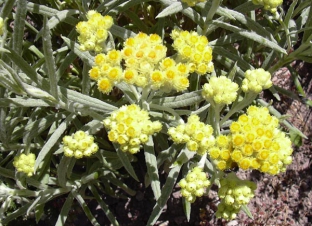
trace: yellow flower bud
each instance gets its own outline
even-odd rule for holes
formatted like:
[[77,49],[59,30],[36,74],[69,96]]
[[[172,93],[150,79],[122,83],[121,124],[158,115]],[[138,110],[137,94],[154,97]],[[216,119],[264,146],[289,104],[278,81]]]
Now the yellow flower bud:
[[229,104],[233,102],[236,98],[237,97],[238,85],[229,79],[224,76],[219,76],[221,77],[211,77],[208,84],[207,82],[203,87],[202,96],[208,101],[212,101],[217,104]]
[[261,68],[254,70],[247,70],[245,73],[245,78],[242,83],[242,90],[245,92],[247,92],[251,91],[257,93],[261,92],[263,89],[267,89],[271,87],[272,85],[271,78],[271,74],[263,69]]
[[98,150],[98,146],[94,141],[94,137],[83,131],[80,130],[70,136],[64,136],[63,139],[63,145],[64,155],[68,157],[70,157],[81,158],[85,156],[89,156],[97,152]]
[[14,157],[14,159],[13,164],[17,171],[25,173],[28,177],[32,176],[34,172],[35,158],[36,158],[35,154],[31,153],[27,154],[22,154]]

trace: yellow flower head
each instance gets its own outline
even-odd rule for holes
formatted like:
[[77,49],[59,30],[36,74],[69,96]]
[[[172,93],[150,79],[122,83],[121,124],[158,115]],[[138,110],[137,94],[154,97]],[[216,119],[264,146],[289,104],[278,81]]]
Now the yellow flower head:
[[261,68],[254,70],[247,70],[245,73],[245,78],[242,83],[242,90],[245,92],[249,92],[260,93],[262,90],[270,88],[272,86],[271,75],[270,73]]
[[78,159],[85,157],[90,156],[98,151],[98,146],[94,141],[94,137],[83,131],[80,130],[70,136],[67,136],[69,135],[63,137],[63,145],[64,155],[68,157],[74,157]]
[[118,143],[122,151],[127,152],[133,154],[137,153],[140,149],[140,145],[146,143],[148,140],[149,136],[161,131],[163,125],[158,121],[151,122],[147,111],[141,110],[139,106],[132,104],[133,105],[123,106],[119,109],[111,113],[111,116],[107,118],[103,121],[104,126],[108,131],[108,137],[111,142]]
[[275,117],[270,115],[267,108],[263,107],[250,106],[247,110],[247,114],[241,115],[236,122],[233,122],[230,128],[232,138],[233,150],[231,153],[231,159],[238,164],[239,167],[245,170],[250,169],[257,169],[262,172],[274,175],[286,171],[286,166],[291,163],[291,159],[292,149],[290,140],[278,127],[278,119]]
[[229,79],[224,76],[219,76],[221,77],[211,77],[209,81],[209,83],[204,84],[203,88],[202,95],[207,101],[216,103],[217,104],[229,104],[236,100],[236,96],[237,98],[238,85]]
[[83,51],[90,51],[101,52],[103,51],[105,46],[105,42],[108,36],[108,31],[113,24],[113,20],[112,17],[108,16],[109,15],[103,16],[99,13],[93,10],[92,10],[87,13],[87,17],[88,21],[83,21],[79,22],[76,26],[76,29],[79,34],[78,40],[80,44],[80,49]]
[[176,29],[172,31],[171,36],[174,41],[173,48],[178,52],[178,56],[182,61],[183,63],[190,64],[191,72],[195,71],[197,73],[201,75],[212,72],[213,71],[212,54],[212,48],[208,45],[208,41],[206,37],[198,35],[199,34],[195,32],[181,31]]
[[187,148],[191,151],[197,152],[197,154],[202,155],[206,153],[210,147],[212,147],[215,143],[215,139],[213,135],[213,128],[209,125],[207,125],[199,121],[199,117],[196,115],[190,115],[187,122],[188,123],[180,125],[176,127],[170,127],[168,131],[168,133],[172,140],[176,143],[186,143]]
[[36,158],[35,154],[31,153],[30,153],[26,155],[24,154],[22,154],[18,156],[15,156],[14,159],[13,164],[17,171],[25,173],[28,177],[32,176],[34,172],[34,167]]

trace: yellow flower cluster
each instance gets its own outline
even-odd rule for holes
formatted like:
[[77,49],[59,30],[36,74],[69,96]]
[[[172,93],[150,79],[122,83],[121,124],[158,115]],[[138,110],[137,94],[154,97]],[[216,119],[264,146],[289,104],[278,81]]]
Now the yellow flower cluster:
[[36,159],[36,158],[35,154],[31,153],[27,154],[29,155],[22,154],[18,156],[15,156],[14,159],[13,164],[16,169],[20,172],[24,172],[29,177],[33,175],[34,171],[34,167]]
[[233,162],[231,158],[231,153],[233,152],[232,141],[231,136],[230,135],[224,136],[226,135],[220,135],[216,137],[216,143],[214,147],[209,148],[208,153],[218,169],[223,170],[228,169],[233,167]]
[[196,4],[200,2],[204,2],[207,0],[180,0],[183,2],[188,4],[188,6],[192,6],[191,7],[196,5]]
[[265,7],[264,8],[265,10],[269,10],[273,13],[275,13],[277,11],[277,7],[281,5],[282,5],[283,1],[284,0],[252,0],[253,3],[257,5],[261,5]]
[[140,149],[140,145],[145,143],[149,140],[149,136],[160,131],[162,129],[162,125],[159,121],[151,122],[147,111],[141,110],[139,106],[132,104],[133,105],[123,106],[119,109],[111,113],[111,116],[105,119],[103,123],[106,129],[109,130],[108,135],[109,141],[120,144],[120,149],[124,152],[128,152],[132,154],[138,153]]
[[170,127],[168,131],[169,136],[170,136],[174,143],[186,143],[187,148],[191,151],[197,152],[197,154],[202,155],[204,155],[208,150],[211,147],[215,144],[215,139],[213,135],[213,129],[210,125],[206,125],[203,123],[199,121],[199,117],[196,115],[190,115],[186,124],[181,124],[176,127]]
[[137,36],[129,38],[125,41],[123,50],[122,51],[123,58],[125,61],[126,68],[124,74],[124,81],[141,87],[150,86],[154,89],[158,89],[163,87],[169,91],[173,88],[178,91],[185,90],[189,85],[189,81],[187,77],[189,76],[189,71],[187,66],[181,63],[177,64],[174,60],[166,56],[167,48],[162,43],[161,37],[156,34],[147,35],[147,34],[140,32]]
[[212,61],[212,48],[208,44],[208,39],[204,36],[199,36],[197,32],[182,31],[175,29],[171,32],[171,36],[174,41],[173,45],[174,49],[178,52],[178,56],[182,62],[188,64],[190,68],[190,72],[195,72],[201,75],[212,72],[214,68]]
[[[187,77],[189,76],[189,66],[182,63],[176,63],[176,61],[169,57],[165,58],[167,49],[162,43],[161,37],[155,34],[148,35],[142,32],[134,37],[129,37],[124,43],[124,48],[120,51],[114,50],[110,51],[106,54],[98,54],[95,58],[95,64],[89,72],[90,77],[98,82],[98,87],[101,92],[108,93],[112,90],[113,86],[120,82],[124,82],[141,87],[149,86],[153,89],[158,89],[162,88],[166,91],[170,91],[174,89],[178,91],[184,91],[189,85],[189,81]],[[125,68],[123,70],[121,64],[122,62]]]
[[111,16],[105,15],[107,16],[103,16],[99,13],[93,10],[89,11],[88,10],[87,17],[88,21],[83,21],[79,22],[76,26],[76,29],[79,34],[78,40],[80,44],[80,49],[83,51],[92,51],[99,52],[103,51],[103,50],[105,46],[105,42],[108,36],[108,31],[113,24],[113,20]]
[[83,131],[80,130],[70,136],[64,136],[63,139],[63,145],[64,155],[68,157],[74,157],[78,159],[79,159],[85,156],[85,157],[90,156],[98,151],[98,146],[94,141],[94,137]]
[[4,21],[2,17],[0,17],[0,35],[2,35],[4,31]]
[[218,192],[218,196],[222,199],[218,206],[218,209],[216,213],[216,218],[222,218],[227,220],[231,220],[235,218],[240,209],[242,205],[246,205],[249,203],[250,199],[254,197],[254,190],[256,189],[256,185],[254,182],[246,180],[240,180],[232,171],[227,177],[220,180],[221,187]]
[[179,184],[181,188],[181,193],[184,198],[189,202],[191,203],[195,202],[196,198],[196,197],[200,197],[204,195],[205,190],[210,184],[210,182],[207,177],[206,173],[202,171],[202,168],[196,167],[194,167],[191,172],[188,173],[186,177],[181,180],[180,180]]
[[277,118],[269,114],[269,110],[264,107],[249,106],[247,113],[240,116],[237,121],[231,124],[230,129],[232,135],[233,149],[234,149],[231,155],[232,160],[238,163],[239,167],[245,170],[250,169],[258,169],[259,171],[273,175],[277,174],[281,172],[285,172],[286,168],[292,161],[291,155],[293,151],[291,146],[291,142],[289,138],[284,135],[286,134],[277,128],[279,123]]
[[202,95],[207,101],[216,103],[217,104],[230,104],[235,101],[235,100],[237,96],[238,86],[239,85],[224,76],[216,77],[215,76],[210,78],[209,83],[205,83],[203,87],[202,94]]
[[242,89],[244,92],[248,92],[251,91],[255,93],[260,93],[262,90],[270,88],[272,86],[271,75],[269,72],[261,68],[253,70],[247,70],[245,73],[245,78],[242,82]]

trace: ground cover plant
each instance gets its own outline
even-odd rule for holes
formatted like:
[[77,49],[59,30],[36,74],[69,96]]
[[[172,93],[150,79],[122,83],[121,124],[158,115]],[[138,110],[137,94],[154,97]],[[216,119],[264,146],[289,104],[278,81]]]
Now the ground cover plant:
[[[279,0],[265,1],[250,1],[244,0],[232,2],[224,0],[176,1],[161,0],[67,1],[47,0],[35,1],[18,0],[14,1],[1,1],[0,26],[1,41],[0,78],[0,190],[0,220],[3,225],[33,217],[38,224],[48,218],[51,225],[63,225],[72,223],[72,210],[78,206],[91,225],[103,225],[88,203],[93,200],[112,225],[122,225],[118,215],[111,210],[108,197],[125,199],[137,196],[136,183],[151,189],[153,206],[145,222],[142,218],[142,225],[156,225],[172,193],[178,188],[186,220],[191,221],[192,204],[197,200],[207,196],[217,188],[217,208],[213,214],[224,222],[232,221],[242,212],[254,219],[247,206],[254,196],[258,183],[239,177],[238,170],[274,175],[286,172],[293,159],[293,145],[300,146],[300,140],[308,138],[287,120],[274,106],[283,94],[311,106],[311,102],[302,89],[298,75],[293,71],[292,77],[296,85],[296,93],[272,83],[272,75],[282,67],[290,67],[290,63],[300,60],[311,64],[312,19],[311,0],[295,0],[286,4]],[[52,214],[50,207],[57,200],[62,200]],[[271,97],[264,100],[263,91]]]

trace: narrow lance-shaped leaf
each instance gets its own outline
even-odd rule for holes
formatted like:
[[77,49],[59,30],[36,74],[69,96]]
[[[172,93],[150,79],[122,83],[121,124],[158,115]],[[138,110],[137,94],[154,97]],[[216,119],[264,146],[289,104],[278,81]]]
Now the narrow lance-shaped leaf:
[[65,203],[64,202],[63,206],[59,215],[56,223],[55,226],[61,226],[65,225],[66,220],[68,216],[69,211],[73,208],[71,208],[74,198],[74,197],[71,192],[67,197]]
[[114,145],[115,147],[120,160],[127,171],[136,181],[140,181],[139,180],[136,174],[135,173],[135,172],[127,155],[127,154],[120,150],[120,148],[118,148]]
[[27,2],[26,0],[18,0],[17,2],[16,13],[14,22],[13,41],[13,47],[14,51],[21,55],[22,51],[23,40],[24,34],[24,29],[26,17],[27,10],[26,6]]
[[45,57],[45,64],[47,71],[48,79],[49,77],[50,91],[51,95],[57,99],[58,99],[57,81],[56,76],[56,67],[54,59],[53,54],[51,39],[50,28],[46,17],[44,17],[43,36],[43,50]]
[[[57,70],[56,72],[57,80],[59,80],[64,72],[70,67],[73,62],[77,57],[75,53],[72,51],[69,53],[68,53]],[[67,46],[66,48],[68,48]]]
[[[74,119],[75,115],[73,113],[66,118],[54,132],[52,135],[45,144],[37,157],[34,168],[34,171],[36,171],[41,162],[47,157],[50,153],[51,148],[56,144],[59,139],[66,129],[70,122]],[[49,163],[47,162],[49,161],[45,161],[45,164]]]
[[4,5],[2,7],[0,14],[1,17],[4,18],[8,17],[11,12],[16,0],[12,0],[8,1],[4,1]]
[[[9,57],[17,66],[20,69],[30,78],[30,80],[34,82],[40,87],[42,86],[43,82],[44,79],[23,59],[19,54],[12,49],[6,46],[6,49],[9,50],[9,53],[5,53],[5,55]],[[47,83],[46,83],[47,85],[49,84]],[[47,86],[46,88],[48,88]]]
[[65,187],[66,186],[68,171],[71,162],[74,161],[74,158],[70,158],[65,156],[63,156],[60,162],[60,163],[57,168],[57,176],[59,184],[61,187]]
[[[312,27],[312,0],[310,3],[310,9],[309,13],[305,27],[307,28]],[[311,39],[311,30],[305,30],[305,31],[302,38],[302,43],[307,42],[309,42]]]
[[275,43],[268,39],[257,34],[258,33],[248,31],[233,25],[229,24],[228,23],[215,20],[212,23],[222,28],[229,30],[245,37],[254,41],[258,42],[258,43],[273,49],[281,53],[286,54],[287,54],[286,50],[281,47]]
[[41,14],[41,15],[51,17],[56,15],[59,11],[57,10],[44,5],[37,4],[30,2],[28,2],[27,5],[27,10],[31,12]]
[[[237,63],[237,65],[245,71],[249,69],[253,69],[253,67],[243,59],[239,56],[238,55],[231,52],[225,48],[224,48],[220,46],[216,46],[213,48],[214,54],[218,54],[218,57],[214,59],[217,60],[218,60],[221,58],[219,57],[224,58],[226,57],[226,63],[228,63],[228,59],[234,60],[233,61],[233,63]],[[240,71],[239,69],[238,71]]]
[[165,183],[165,184],[162,189],[161,195],[157,201],[156,205],[155,205],[148,221],[146,225],[151,226],[149,225],[154,225],[159,217],[168,199],[172,192],[174,186],[178,177],[181,168],[182,167],[178,165],[170,170],[169,174]]
[[161,193],[159,177],[158,173],[157,162],[154,150],[154,143],[152,138],[150,135],[149,140],[144,146],[144,151],[147,169],[148,177],[149,175],[149,180],[151,181],[151,185],[154,195],[155,199],[158,200],[158,197],[159,199]]
[[90,66],[93,66],[94,62],[94,56],[93,58],[89,52],[84,52],[79,49],[79,45],[75,42],[71,40],[66,37],[62,36],[62,38],[69,48],[78,56],[86,63]]
[[112,26],[109,31],[115,36],[122,38],[124,40],[128,39],[126,38],[132,37],[136,35],[137,34],[133,32],[117,25],[112,25]]
[[176,1],[171,1],[172,3],[160,12],[156,17],[156,18],[160,18],[175,14],[183,10],[183,6],[181,2],[178,1],[174,2]]
[[191,203],[189,202],[184,198],[182,198],[182,203],[184,212],[188,222],[189,222],[190,218],[191,208]]
[[[70,15],[79,14],[79,12],[78,10],[70,9],[68,10],[57,11],[55,15],[54,15],[46,22],[48,27],[51,29],[55,28],[56,26],[67,19],[71,19],[71,20],[75,19]],[[36,40],[45,32],[42,30],[37,34],[36,39]],[[78,20],[77,21],[78,23]]]
[[32,202],[28,202],[30,203],[27,203],[21,207],[19,208],[15,211],[3,219],[1,221],[2,224],[5,225],[9,223],[11,221],[25,214],[28,208],[31,206]]
[[194,92],[182,94],[182,95],[171,97],[167,97],[155,99],[150,103],[155,104],[161,105],[164,107],[174,108],[178,108],[192,105],[203,100],[205,100],[204,99],[201,94],[201,91],[194,91]]
[[254,219],[252,215],[252,214],[249,209],[246,205],[242,205],[241,209],[246,213],[249,218]]
[[[186,7],[188,8],[184,8],[182,11],[183,14],[188,17],[197,24],[201,27],[203,27],[204,22],[202,17],[197,11],[190,7]],[[168,6],[172,4],[172,1],[170,0],[160,0],[160,2],[166,6]]]

